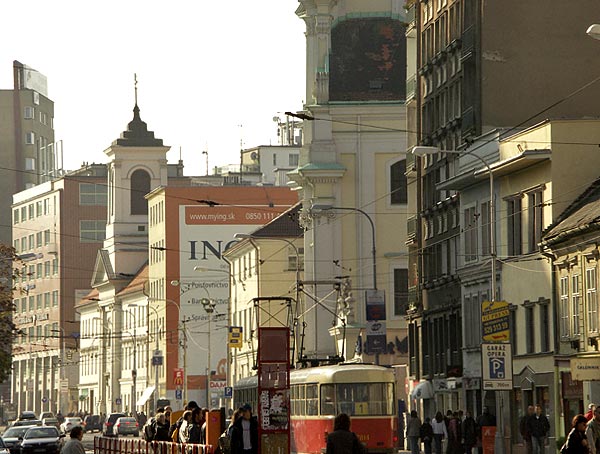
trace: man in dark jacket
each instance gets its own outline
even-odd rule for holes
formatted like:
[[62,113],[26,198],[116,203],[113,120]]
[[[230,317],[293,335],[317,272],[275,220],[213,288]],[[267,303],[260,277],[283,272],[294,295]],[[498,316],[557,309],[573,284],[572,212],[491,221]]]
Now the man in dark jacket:
[[535,414],[528,419],[528,425],[527,423],[528,430],[531,435],[533,454],[543,454],[544,450],[545,440],[548,434],[550,427],[549,421],[546,416],[542,414],[542,409],[540,404],[535,405]]
[[258,450],[258,424],[256,420],[252,415],[252,407],[248,404],[246,404],[240,408],[242,415],[234,424],[231,436],[231,454],[257,454]]
[[531,434],[529,431],[529,425],[528,423],[530,418],[534,416],[535,412],[534,408],[531,404],[527,409],[527,413],[521,418],[520,423],[520,433],[523,438],[526,450],[526,454],[532,454],[533,449],[532,448],[532,443]]

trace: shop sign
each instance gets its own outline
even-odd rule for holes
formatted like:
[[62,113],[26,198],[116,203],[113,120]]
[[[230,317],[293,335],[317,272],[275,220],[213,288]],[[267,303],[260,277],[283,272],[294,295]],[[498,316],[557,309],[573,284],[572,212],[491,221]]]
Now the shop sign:
[[581,381],[573,380],[572,377],[571,372],[561,372],[562,394],[562,398],[568,400],[577,400],[582,399],[583,393],[583,382]]
[[600,380],[600,357],[594,357],[592,358],[579,358],[571,359],[570,363],[571,365],[571,375],[573,380],[586,381],[591,381]]

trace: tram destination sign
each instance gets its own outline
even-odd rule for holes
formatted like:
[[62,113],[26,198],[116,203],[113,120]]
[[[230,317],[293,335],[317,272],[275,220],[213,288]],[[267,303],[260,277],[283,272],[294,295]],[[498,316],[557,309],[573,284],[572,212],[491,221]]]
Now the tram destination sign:
[[484,301],[482,304],[482,334],[484,342],[508,342],[510,339],[510,312],[509,303],[505,301]]

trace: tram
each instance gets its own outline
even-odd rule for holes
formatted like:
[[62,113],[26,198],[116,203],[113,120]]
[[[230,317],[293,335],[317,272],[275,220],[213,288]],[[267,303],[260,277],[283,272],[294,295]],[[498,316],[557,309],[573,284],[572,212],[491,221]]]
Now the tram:
[[[351,428],[370,453],[388,454],[393,452],[398,440],[397,433],[397,420],[395,400],[395,378],[392,369],[366,364],[346,363],[342,364],[293,370],[290,374],[291,451],[298,454],[320,454],[326,446],[327,434],[333,431],[333,424],[335,416],[340,413],[347,413],[351,418]],[[234,404],[236,408],[249,402],[254,410],[258,408],[257,376],[240,379],[234,388]]]

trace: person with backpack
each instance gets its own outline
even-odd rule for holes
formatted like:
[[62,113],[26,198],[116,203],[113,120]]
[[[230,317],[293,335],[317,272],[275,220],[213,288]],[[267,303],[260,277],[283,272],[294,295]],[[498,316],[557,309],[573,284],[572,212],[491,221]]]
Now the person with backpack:
[[423,443],[424,447],[425,454],[432,454],[432,445],[434,436],[433,429],[431,425],[431,420],[428,416],[423,423],[420,428],[420,438]]
[[165,410],[161,407],[159,407],[155,416],[150,417],[145,423],[142,428],[142,432],[144,440],[148,442],[154,441],[155,436],[156,432],[156,415],[157,415]]

